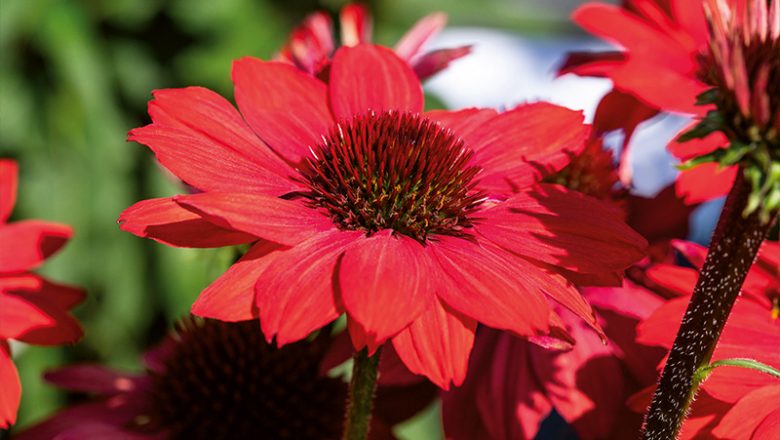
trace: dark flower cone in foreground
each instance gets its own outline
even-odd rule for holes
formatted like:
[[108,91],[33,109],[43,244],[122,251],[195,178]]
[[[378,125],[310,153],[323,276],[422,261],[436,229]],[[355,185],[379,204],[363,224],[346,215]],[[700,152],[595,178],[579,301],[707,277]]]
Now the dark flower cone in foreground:
[[408,64],[387,48],[365,44],[337,49],[333,58],[327,84],[287,64],[244,57],[233,65],[235,96],[243,117],[226,100],[200,87],[156,91],[149,108],[153,124],[131,131],[129,139],[148,145],[163,165],[201,193],[142,201],[124,211],[118,221],[124,230],[174,246],[213,247],[253,243],[248,253],[202,293],[192,309],[195,315],[229,321],[259,318],[266,338],[282,345],[302,339],[346,312],[354,347],[372,352],[389,340],[407,367],[444,388],[463,380],[477,322],[524,337],[570,340],[549,301],[564,306],[598,329],[592,310],[570,281],[577,276],[614,277],[643,256],[647,242],[624,223],[613,205],[541,180],[565,167],[584,146],[589,133],[580,113],[547,103],[525,104],[501,113],[485,109],[424,112],[421,83]]
[[[99,439],[223,439],[254,438],[312,440],[340,439],[342,432],[347,385],[342,379],[321,375],[320,364],[330,344],[329,336],[322,334],[311,342],[303,341],[278,348],[265,343],[257,321],[227,323],[211,320],[187,319],[160,345],[146,354],[144,360],[147,370],[146,374],[128,374],[95,365],[73,366],[47,373],[46,380],[62,388],[92,395],[90,399],[67,408],[47,420],[20,433],[17,438],[24,440],[60,438]],[[431,401],[434,387],[421,382],[412,386],[380,387],[376,416],[373,420],[371,440],[393,439],[392,425],[414,415],[397,403],[412,401],[414,409]]]
[[37,220],[8,221],[16,199],[18,170],[16,162],[9,160],[0,160],[0,428],[7,428],[15,422],[21,394],[21,386],[16,369],[12,361],[9,339],[36,345],[58,345],[76,342],[82,336],[82,329],[74,317],[68,311],[83,300],[85,292],[76,288],[51,282],[30,272],[65,245],[72,234],[71,228],[65,225]]

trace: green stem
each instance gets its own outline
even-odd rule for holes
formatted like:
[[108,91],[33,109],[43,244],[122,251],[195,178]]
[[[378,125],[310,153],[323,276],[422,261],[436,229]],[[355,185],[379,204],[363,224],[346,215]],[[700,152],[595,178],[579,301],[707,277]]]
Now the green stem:
[[755,211],[747,217],[743,216],[752,189],[740,169],[737,179],[728,197],[711,242],[706,259],[657,387],[645,421],[643,439],[648,440],[676,440],[698,387],[697,372],[708,364],[724,326],[757,253],[773,222],[762,220],[759,212]]
[[369,430],[378,373],[380,349],[372,356],[368,356],[368,350],[364,349],[354,355],[354,360],[349,399],[347,406],[345,426],[342,440],[366,440]]

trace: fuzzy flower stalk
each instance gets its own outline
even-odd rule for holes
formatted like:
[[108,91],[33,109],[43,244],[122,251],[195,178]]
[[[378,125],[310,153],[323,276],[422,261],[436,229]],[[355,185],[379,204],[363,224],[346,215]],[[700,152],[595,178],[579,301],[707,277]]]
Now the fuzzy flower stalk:
[[724,134],[729,141],[726,146],[690,159],[684,167],[713,162],[722,166],[737,166],[738,173],[715,231],[706,260],[678,332],[645,421],[644,439],[673,439],[677,436],[698,388],[697,373],[707,366],[758,249],[770,230],[780,206],[780,0],[735,2],[723,0],[707,0],[703,5],[710,37],[708,47],[699,55],[699,80],[712,87],[699,96],[698,104],[714,106],[691,131],[682,136],[681,141],[704,137],[716,132]]

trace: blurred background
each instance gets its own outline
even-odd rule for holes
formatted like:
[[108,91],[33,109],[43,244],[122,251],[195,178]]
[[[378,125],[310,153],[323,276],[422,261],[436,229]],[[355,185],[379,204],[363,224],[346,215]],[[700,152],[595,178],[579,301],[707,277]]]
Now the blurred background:
[[[18,424],[19,428],[53,412],[69,397],[39,380],[42,370],[68,363],[94,361],[132,370],[139,368],[139,353],[161,338],[174,321],[186,315],[199,291],[226,269],[232,251],[173,249],[121,232],[115,223],[120,211],[138,200],[175,194],[182,189],[158,167],[148,149],[125,141],[127,130],[148,123],[146,104],[153,89],[201,85],[231,98],[230,61],[248,54],[268,59],[279,49],[292,27],[307,14],[320,8],[335,14],[344,2],[333,0],[0,0],[0,156],[20,161],[19,197],[12,219],[39,218],[70,224],[76,230],[74,239],[39,271],[53,280],[85,287],[89,299],[75,311],[86,329],[86,337],[76,346],[45,348],[14,345],[14,354],[24,387]],[[572,0],[380,0],[368,2],[374,14],[375,42],[391,45],[420,17],[438,9],[450,15],[450,27],[431,44],[438,47],[474,44],[474,53],[427,83],[429,106],[456,108],[477,105],[503,108],[528,100],[547,99],[592,113],[599,98],[610,88],[607,81],[569,77],[555,79],[554,71],[566,51],[600,47],[568,21],[569,13],[581,2]],[[635,160],[640,192],[651,195],[674,177],[673,164],[662,147],[684,120],[666,117],[649,122],[636,138],[650,145]],[[400,430],[403,438],[441,439],[436,406]]]

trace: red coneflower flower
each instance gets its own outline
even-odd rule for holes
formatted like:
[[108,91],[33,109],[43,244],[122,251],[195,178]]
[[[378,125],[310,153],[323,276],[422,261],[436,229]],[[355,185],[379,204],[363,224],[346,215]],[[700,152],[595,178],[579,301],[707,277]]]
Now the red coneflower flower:
[[[193,319],[183,321],[177,330],[143,357],[147,372],[140,374],[129,374],[96,365],[84,365],[67,367],[45,374],[48,381],[64,389],[92,395],[89,400],[66,408],[48,419],[20,433],[17,438],[24,440],[60,438],[163,439],[222,439],[255,438],[311,440],[340,439],[348,385],[339,378],[320,375],[320,365],[330,343],[326,335],[322,334],[311,342],[303,341],[277,349],[266,343],[256,322],[249,321],[234,323]],[[430,383],[403,387],[379,387],[377,416],[373,421],[372,440],[392,439],[391,426],[408,418],[432,401],[435,389]],[[393,403],[399,400],[407,403],[405,408]]]
[[561,333],[548,298],[566,306],[595,326],[591,309],[567,279],[566,275],[617,273],[642,256],[646,242],[623,223],[610,205],[561,187],[537,182],[568,164],[570,152],[581,150],[588,133],[580,113],[546,103],[523,105],[503,113],[488,110],[440,111],[424,113],[421,84],[409,66],[390,50],[375,45],[339,48],[333,59],[328,85],[288,65],[245,57],[234,64],[235,97],[245,119],[223,98],[202,88],[157,91],[149,109],[154,123],[132,131],[129,138],[149,146],[166,168],[203,193],[142,201],[126,210],[119,218],[122,230],[177,246],[211,247],[256,242],[247,254],[202,293],[192,310],[197,315],[231,321],[260,317],[265,335],[281,344],[299,340],[346,312],[355,348],[368,346],[371,352],[390,338],[401,359],[415,373],[424,374],[441,387],[462,381],[477,322],[530,337]]
[[[714,154],[709,160],[718,163],[704,163],[682,173],[678,181],[678,191],[693,203],[724,195],[731,189],[736,171],[735,163],[746,157],[766,154],[748,146],[759,139],[774,152],[768,153],[775,161],[780,140],[780,43],[780,3],[776,0],[688,0],[652,1],[626,0],[623,7],[589,3],[576,11],[572,18],[587,30],[622,47],[623,51],[572,56],[564,68],[564,72],[608,77],[613,80],[616,89],[630,94],[656,109],[692,114],[705,119],[692,134],[707,137],[683,143],[673,141],[669,150],[684,162]],[[732,142],[731,153],[725,154],[728,143]]]
[[[277,56],[279,60],[289,63],[312,75],[323,77],[327,76],[327,69],[338,46],[333,33],[333,25],[328,13],[318,12],[307,16],[301,25],[294,29],[284,46]],[[424,45],[438,34],[445,26],[447,19],[446,14],[435,13],[425,17],[419,21],[399,40],[394,49],[397,55],[409,63],[419,78],[423,80],[435,74],[448,66],[451,62],[470,53],[470,46],[435,50],[424,53],[420,52]],[[370,43],[372,39],[372,26],[370,14],[364,6],[357,4],[349,4],[342,8],[340,15],[341,44],[345,46],[353,46],[363,43]]]
[[604,200],[617,199],[625,192],[618,189],[618,172],[615,166],[612,152],[604,148],[602,139],[596,138],[587,142],[586,147],[578,154],[572,157],[571,162],[565,167],[556,173],[547,177],[545,181],[551,183],[555,183],[591,196]]
[[16,162],[9,160],[0,160],[0,428],[6,428],[15,423],[21,392],[21,387],[16,369],[11,359],[9,343],[11,339],[35,345],[56,345],[74,342],[82,336],[82,330],[78,323],[69,313],[70,309],[83,300],[83,290],[50,282],[30,272],[42,264],[44,260],[58,251],[72,235],[72,229],[66,225],[36,220],[27,220],[7,223],[16,199],[18,168]]
[[[715,369],[711,375],[701,386],[703,393],[692,405],[692,414],[683,425],[681,438],[704,438],[731,439],[737,438],[770,439],[777,433],[768,429],[780,422],[780,411],[768,402],[777,402],[778,390],[777,379],[751,369],[726,367]],[[767,241],[763,244],[756,262],[749,273],[743,288],[743,295],[736,302],[712,357],[712,362],[727,359],[743,358],[752,359],[780,369],[780,318],[780,243]],[[665,303],[637,327],[637,342],[670,349],[698,275],[696,270],[670,265],[656,265],[648,274],[656,283],[668,292],[680,296]],[[681,247],[690,263],[697,267],[703,265],[706,249],[693,244]],[[637,410],[644,410],[646,402],[637,402]]]

